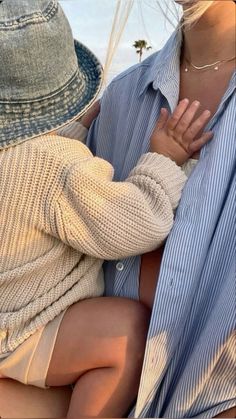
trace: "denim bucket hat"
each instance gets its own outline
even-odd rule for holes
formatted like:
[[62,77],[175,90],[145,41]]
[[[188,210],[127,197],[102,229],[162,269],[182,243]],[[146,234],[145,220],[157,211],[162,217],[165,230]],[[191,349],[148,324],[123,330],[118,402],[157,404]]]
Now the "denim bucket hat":
[[101,87],[102,77],[102,68],[98,60],[88,48],[73,39],[71,28],[57,0],[0,0],[0,150],[54,130],[81,116],[94,101]]

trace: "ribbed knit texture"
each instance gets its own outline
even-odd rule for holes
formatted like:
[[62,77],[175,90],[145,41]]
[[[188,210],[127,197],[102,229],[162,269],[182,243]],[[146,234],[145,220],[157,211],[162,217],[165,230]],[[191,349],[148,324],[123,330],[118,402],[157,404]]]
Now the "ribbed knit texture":
[[62,311],[78,300],[102,295],[104,287],[101,268],[103,259],[114,259],[146,252],[155,248],[163,242],[171,229],[173,221],[173,212],[178,203],[186,178],[182,170],[173,162],[167,158],[150,152],[142,157],[125,182],[112,182],[113,169],[110,164],[92,155],[86,146],[75,140],[49,135],[31,140],[0,152],[0,337],[0,356],[12,351],[39,328],[45,325]]
[[76,139],[83,143],[87,142],[86,141],[87,136],[88,132],[88,129],[81,124],[78,120],[76,120],[72,122],[57,130],[57,134],[60,136],[72,139]]

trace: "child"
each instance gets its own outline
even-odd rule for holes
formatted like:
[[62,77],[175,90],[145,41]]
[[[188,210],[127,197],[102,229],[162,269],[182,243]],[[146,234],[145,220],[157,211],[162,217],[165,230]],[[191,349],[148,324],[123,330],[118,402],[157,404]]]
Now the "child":
[[101,70],[95,57],[81,44],[73,42],[70,28],[57,1],[6,0],[0,4],[1,81],[0,104],[0,222],[0,374],[24,383],[42,387],[75,383],[68,414],[70,418],[91,416],[118,417],[124,415],[137,394],[149,314],[139,302],[115,298],[101,298],[104,288],[102,274],[102,259],[118,259],[149,251],[161,244],[168,234],[173,222],[173,213],[179,201],[186,177],[180,166],[211,137],[211,133],[204,134],[197,141],[193,140],[209,119],[209,113],[205,112],[191,125],[191,121],[200,105],[194,101],[190,106],[187,100],[181,101],[171,118],[164,109],[152,137],[151,152],[143,155],[124,183],[112,182],[113,170],[109,163],[93,156],[81,142],[49,133],[82,115],[94,99],[100,87]]

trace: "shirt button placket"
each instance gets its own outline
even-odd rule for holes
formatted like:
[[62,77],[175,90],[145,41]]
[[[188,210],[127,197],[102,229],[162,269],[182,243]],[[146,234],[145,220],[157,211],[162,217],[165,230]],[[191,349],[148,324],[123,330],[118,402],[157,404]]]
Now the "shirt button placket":
[[118,262],[116,265],[116,270],[119,271],[123,271],[124,267],[124,264],[122,262]]

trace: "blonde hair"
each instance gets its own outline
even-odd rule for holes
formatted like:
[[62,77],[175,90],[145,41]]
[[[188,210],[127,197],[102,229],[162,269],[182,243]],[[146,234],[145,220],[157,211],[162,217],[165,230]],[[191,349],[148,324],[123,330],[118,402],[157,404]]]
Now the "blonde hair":
[[176,27],[176,24],[181,27],[189,28],[196,23],[207,10],[216,0],[195,0],[194,3],[189,0],[179,0],[179,5],[186,5],[187,7],[185,8],[183,13],[181,14],[182,8],[178,7],[174,0],[165,0],[163,3],[163,0],[156,0],[157,5],[169,23],[174,27]]
[[[190,27],[197,22],[208,9],[214,2],[214,0],[200,0],[202,1],[198,1],[189,7],[187,7],[184,11],[183,16],[183,20],[182,22],[184,27],[188,28]],[[185,3],[189,3],[189,0],[182,0],[181,2],[182,6]]]
[[[134,4],[134,0],[116,0],[116,7],[112,26],[109,41],[105,63],[104,68],[104,84],[106,85],[107,74],[108,74],[112,61],[127,22],[129,16],[131,11]],[[207,10],[216,0],[196,0],[196,2],[190,6],[185,9],[182,20],[180,21],[179,25],[188,28],[198,21],[201,17]],[[168,4],[168,0],[166,0],[166,4],[167,8],[165,12],[163,5],[163,0],[156,0],[156,2],[170,23],[173,24],[173,19],[176,20],[176,24],[179,21],[180,17],[177,7],[173,0],[169,0],[169,6]],[[189,4],[190,0],[180,0],[181,5]],[[174,9],[170,5],[170,1],[174,5]]]

